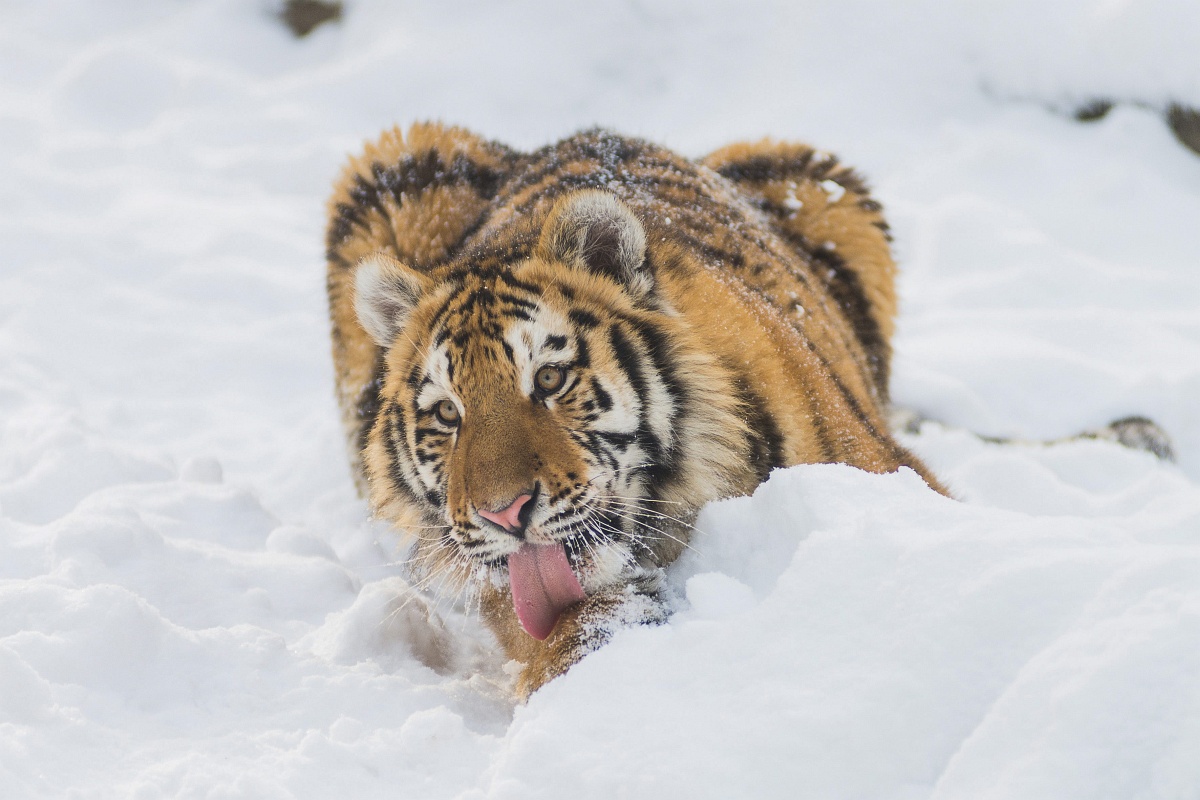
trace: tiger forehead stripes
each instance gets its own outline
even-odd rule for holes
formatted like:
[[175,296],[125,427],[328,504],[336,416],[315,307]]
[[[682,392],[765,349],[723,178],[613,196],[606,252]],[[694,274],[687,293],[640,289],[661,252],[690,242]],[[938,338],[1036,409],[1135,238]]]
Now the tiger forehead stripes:
[[842,462],[880,473],[911,466],[937,491],[944,490],[922,464],[891,437],[884,417],[895,305],[893,264],[880,208],[854,173],[805,146],[774,143],[731,145],[696,163],[639,140],[592,130],[527,155],[456,128],[425,124],[387,133],[348,165],[330,201],[328,276],[337,386],[354,469],[376,512],[413,537],[415,570],[472,593],[509,657],[525,663],[516,690],[525,696],[603,642],[619,624],[664,619],[661,571],[681,553],[698,510],[712,499],[752,492],[772,468],[801,463]]

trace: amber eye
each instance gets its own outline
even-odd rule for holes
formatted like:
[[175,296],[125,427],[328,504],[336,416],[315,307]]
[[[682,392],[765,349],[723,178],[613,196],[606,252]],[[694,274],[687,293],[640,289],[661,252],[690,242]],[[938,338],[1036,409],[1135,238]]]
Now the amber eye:
[[535,384],[539,393],[546,395],[554,392],[561,388],[565,381],[566,375],[564,368],[553,366],[546,366],[538,370],[535,377]]
[[457,407],[449,400],[443,400],[436,404],[434,410],[437,417],[442,423],[452,426],[457,425],[460,417]]

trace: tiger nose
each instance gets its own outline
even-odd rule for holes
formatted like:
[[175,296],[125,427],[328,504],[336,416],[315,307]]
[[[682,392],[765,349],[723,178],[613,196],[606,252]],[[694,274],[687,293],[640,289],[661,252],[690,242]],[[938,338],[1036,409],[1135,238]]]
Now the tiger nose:
[[525,527],[525,520],[521,520],[521,512],[523,508],[532,498],[532,494],[522,493],[508,507],[498,511],[488,511],[481,508],[477,509],[480,516],[489,521],[501,527],[509,533],[518,533]]

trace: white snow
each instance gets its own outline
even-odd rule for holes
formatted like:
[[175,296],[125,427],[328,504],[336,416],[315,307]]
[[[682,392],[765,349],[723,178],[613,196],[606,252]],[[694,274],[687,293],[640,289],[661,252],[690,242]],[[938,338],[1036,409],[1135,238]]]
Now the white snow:
[[[1169,101],[1200,106],[1200,4],[1079,0],[765,2],[435,3],[347,0],[347,17],[297,42],[273,16],[275,0],[14,0],[0,9],[0,792],[4,798],[971,798],[1200,798],[1200,158],[1175,142],[1159,113]],[[681,610],[664,627],[629,629],[518,708],[507,694],[511,674],[474,616],[409,586],[393,533],[370,520],[350,481],[333,395],[323,282],[323,204],[342,159],[385,126],[436,117],[529,148],[598,122],[697,155],[738,138],[799,138],[837,153],[871,180],[894,225],[903,299],[892,392],[897,402],[941,421],[905,438],[956,491],[956,502],[930,493],[913,473],[876,476],[833,465],[779,471],[756,494],[706,508],[693,547],[669,573]],[[1046,445],[986,443],[967,432],[1052,440],[1133,412],[1153,417],[1174,437],[1178,466],[1099,440]],[[1078,124],[1069,112],[1095,97],[1119,101],[1104,120]]]
[[831,180],[827,180],[820,183],[822,189],[828,196],[829,203],[835,203],[840,200],[845,193],[845,189],[838,182]]

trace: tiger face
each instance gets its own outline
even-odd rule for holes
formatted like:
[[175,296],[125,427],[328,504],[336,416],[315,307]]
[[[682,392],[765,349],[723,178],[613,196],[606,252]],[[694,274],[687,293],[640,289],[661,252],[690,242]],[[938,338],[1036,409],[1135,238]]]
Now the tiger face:
[[672,365],[681,363],[673,316],[656,296],[642,225],[622,203],[603,192],[582,192],[563,199],[551,213],[532,255],[515,263],[471,259],[430,273],[418,272],[381,253],[368,258],[356,268],[356,307],[361,323],[387,353],[380,412],[368,439],[367,464],[379,506],[400,495],[422,509],[417,559],[426,570],[455,575],[458,581],[487,578],[511,589],[515,610],[527,633],[545,639],[563,609],[606,586],[651,578],[666,551],[678,548],[686,521],[662,509],[662,492],[685,456],[675,431],[689,404],[688,386]]

